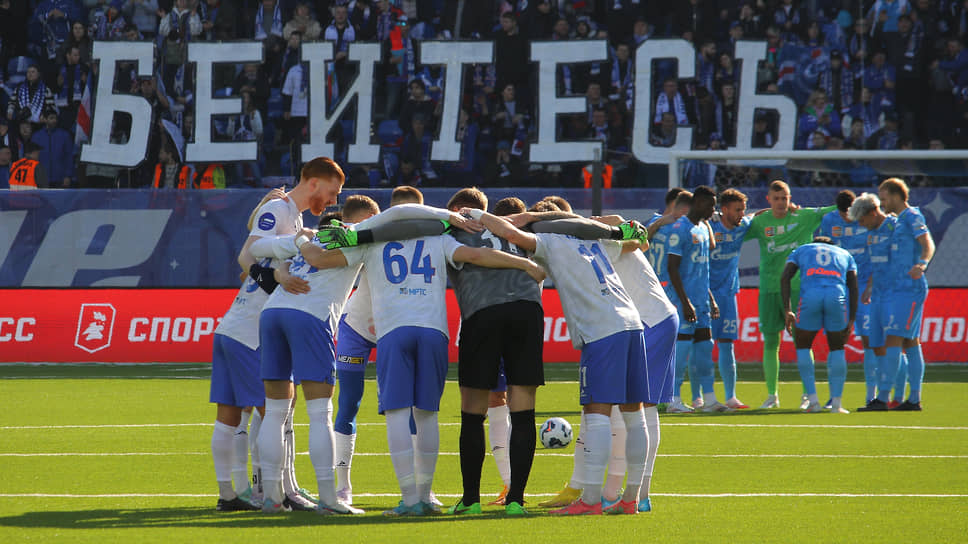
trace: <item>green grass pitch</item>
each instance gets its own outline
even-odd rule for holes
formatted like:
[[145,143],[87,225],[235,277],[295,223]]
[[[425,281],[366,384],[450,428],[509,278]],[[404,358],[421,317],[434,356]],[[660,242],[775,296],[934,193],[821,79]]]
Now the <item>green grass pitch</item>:
[[[486,507],[484,516],[386,519],[379,513],[398,502],[398,490],[388,454],[382,418],[375,413],[375,382],[367,381],[353,471],[356,505],[368,510],[366,516],[335,519],[304,512],[270,516],[260,513],[215,513],[216,489],[209,451],[214,408],[207,404],[209,384],[205,365],[0,365],[0,468],[0,542],[42,541],[119,542],[308,542],[320,539],[349,542],[676,542],[968,542],[968,366],[928,365],[923,413],[798,414],[800,391],[795,365],[782,366],[781,410],[717,414],[662,415],[662,439],[652,485],[653,512],[634,516],[553,518],[535,504],[560,489],[571,474],[573,448],[538,451],[528,489],[530,517],[506,519],[500,507]],[[441,407],[441,448],[434,488],[444,503],[454,503],[461,492],[458,458],[459,402],[456,382],[448,382]],[[538,391],[538,420],[560,415],[578,424],[576,365],[547,365],[549,384]],[[315,482],[307,451],[306,415],[301,401],[296,411],[297,474],[302,486],[315,491]],[[766,394],[756,365],[741,365],[738,396],[757,407]],[[851,410],[862,404],[863,386],[859,368],[851,365],[845,400]],[[488,501],[500,490],[500,481],[491,458],[486,459],[482,490]]]

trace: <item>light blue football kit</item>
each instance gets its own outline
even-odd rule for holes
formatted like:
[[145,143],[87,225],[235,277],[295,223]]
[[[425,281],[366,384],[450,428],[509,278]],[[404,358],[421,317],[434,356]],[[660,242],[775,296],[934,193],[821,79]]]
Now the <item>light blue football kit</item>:
[[[739,318],[736,296],[739,290],[739,261],[741,249],[752,220],[752,216],[745,216],[735,228],[729,229],[720,221],[712,221],[711,224],[716,241],[716,247],[710,251],[710,287],[719,309],[719,317],[712,320],[712,339],[717,340],[738,340]],[[736,369],[734,347],[732,342],[719,342],[718,364],[724,387],[726,400],[735,397]]]

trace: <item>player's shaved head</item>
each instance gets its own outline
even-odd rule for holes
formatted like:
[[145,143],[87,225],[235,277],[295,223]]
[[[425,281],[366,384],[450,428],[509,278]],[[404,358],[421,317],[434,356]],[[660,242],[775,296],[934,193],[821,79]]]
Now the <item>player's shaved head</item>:
[[507,197],[497,202],[493,211],[494,215],[500,216],[504,216],[526,212],[526,205],[522,200],[516,197]]
[[424,204],[424,199],[422,193],[417,188],[410,186],[399,186],[394,189],[391,194],[390,206],[409,203]]
[[905,203],[907,202],[909,197],[909,189],[905,181],[899,178],[889,178],[882,182],[879,187],[879,192],[884,192],[901,197]]
[[846,214],[856,197],[855,192],[848,190],[843,190],[838,193],[836,200],[836,205],[839,211]]
[[345,180],[345,176],[339,165],[334,161],[327,157],[316,157],[304,165],[301,170],[300,177],[300,184],[314,178],[328,180],[334,178],[341,186]]
[[553,202],[546,200],[542,200],[530,206],[532,207],[527,210],[533,212],[548,212],[563,211],[556,206]]
[[447,205],[447,209],[454,211],[458,211],[463,208],[469,208],[478,209],[486,211],[488,206],[488,201],[486,196],[482,191],[475,187],[470,187],[459,190],[452,196]]
[[548,195],[541,200],[551,202],[558,208],[558,210],[570,213],[573,211],[571,206],[567,200],[560,196],[556,195]]
[[362,195],[353,195],[347,198],[342,208],[342,213],[346,221],[352,223],[357,223],[370,216],[380,212],[377,202],[368,196]]
[[771,192],[785,192],[789,193],[790,191],[789,185],[785,182],[781,180],[775,180],[770,183],[769,190]]

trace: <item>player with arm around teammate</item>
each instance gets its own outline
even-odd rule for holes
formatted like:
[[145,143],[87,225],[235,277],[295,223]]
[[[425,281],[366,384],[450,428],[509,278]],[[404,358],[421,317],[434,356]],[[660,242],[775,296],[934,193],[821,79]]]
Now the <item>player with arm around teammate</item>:
[[[790,253],[781,278],[781,293],[783,298],[787,331],[794,335],[799,372],[809,401],[806,412],[819,412],[823,410],[817,396],[811,347],[816,334],[821,328],[825,330],[830,351],[827,363],[832,413],[849,413],[841,404],[847,369],[844,347],[850,336],[856,315],[858,297],[856,263],[848,251],[833,244],[829,237],[815,237],[814,242],[799,247]],[[790,303],[791,280],[799,270],[801,278],[801,293],[796,314],[792,311]]]

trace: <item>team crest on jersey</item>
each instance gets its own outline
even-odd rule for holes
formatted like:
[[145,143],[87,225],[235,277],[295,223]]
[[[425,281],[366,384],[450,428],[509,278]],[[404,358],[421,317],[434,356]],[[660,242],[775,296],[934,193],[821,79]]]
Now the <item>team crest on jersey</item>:
[[724,234],[719,232],[715,233],[715,238],[717,242],[723,242],[724,240]]
[[772,237],[776,235],[776,231],[775,227],[769,226],[764,228],[764,232],[765,236],[770,237]]
[[693,233],[692,234],[692,243],[695,244],[700,244],[702,240],[700,238],[697,234]]
[[854,228],[849,226],[844,228],[845,237],[846,236],[850,237],[854,235]]
[[832,236],[837,237],[841,237],[843,234],[843,227],[838,226],[834,226],[833,228],[832,226]]
[[111,342],[116,311],[112,305],[107,303],[98,303],[94,304],[82,304],[80,310],[74,345],[79,348],[89,353],[94,353],[110,346]]

